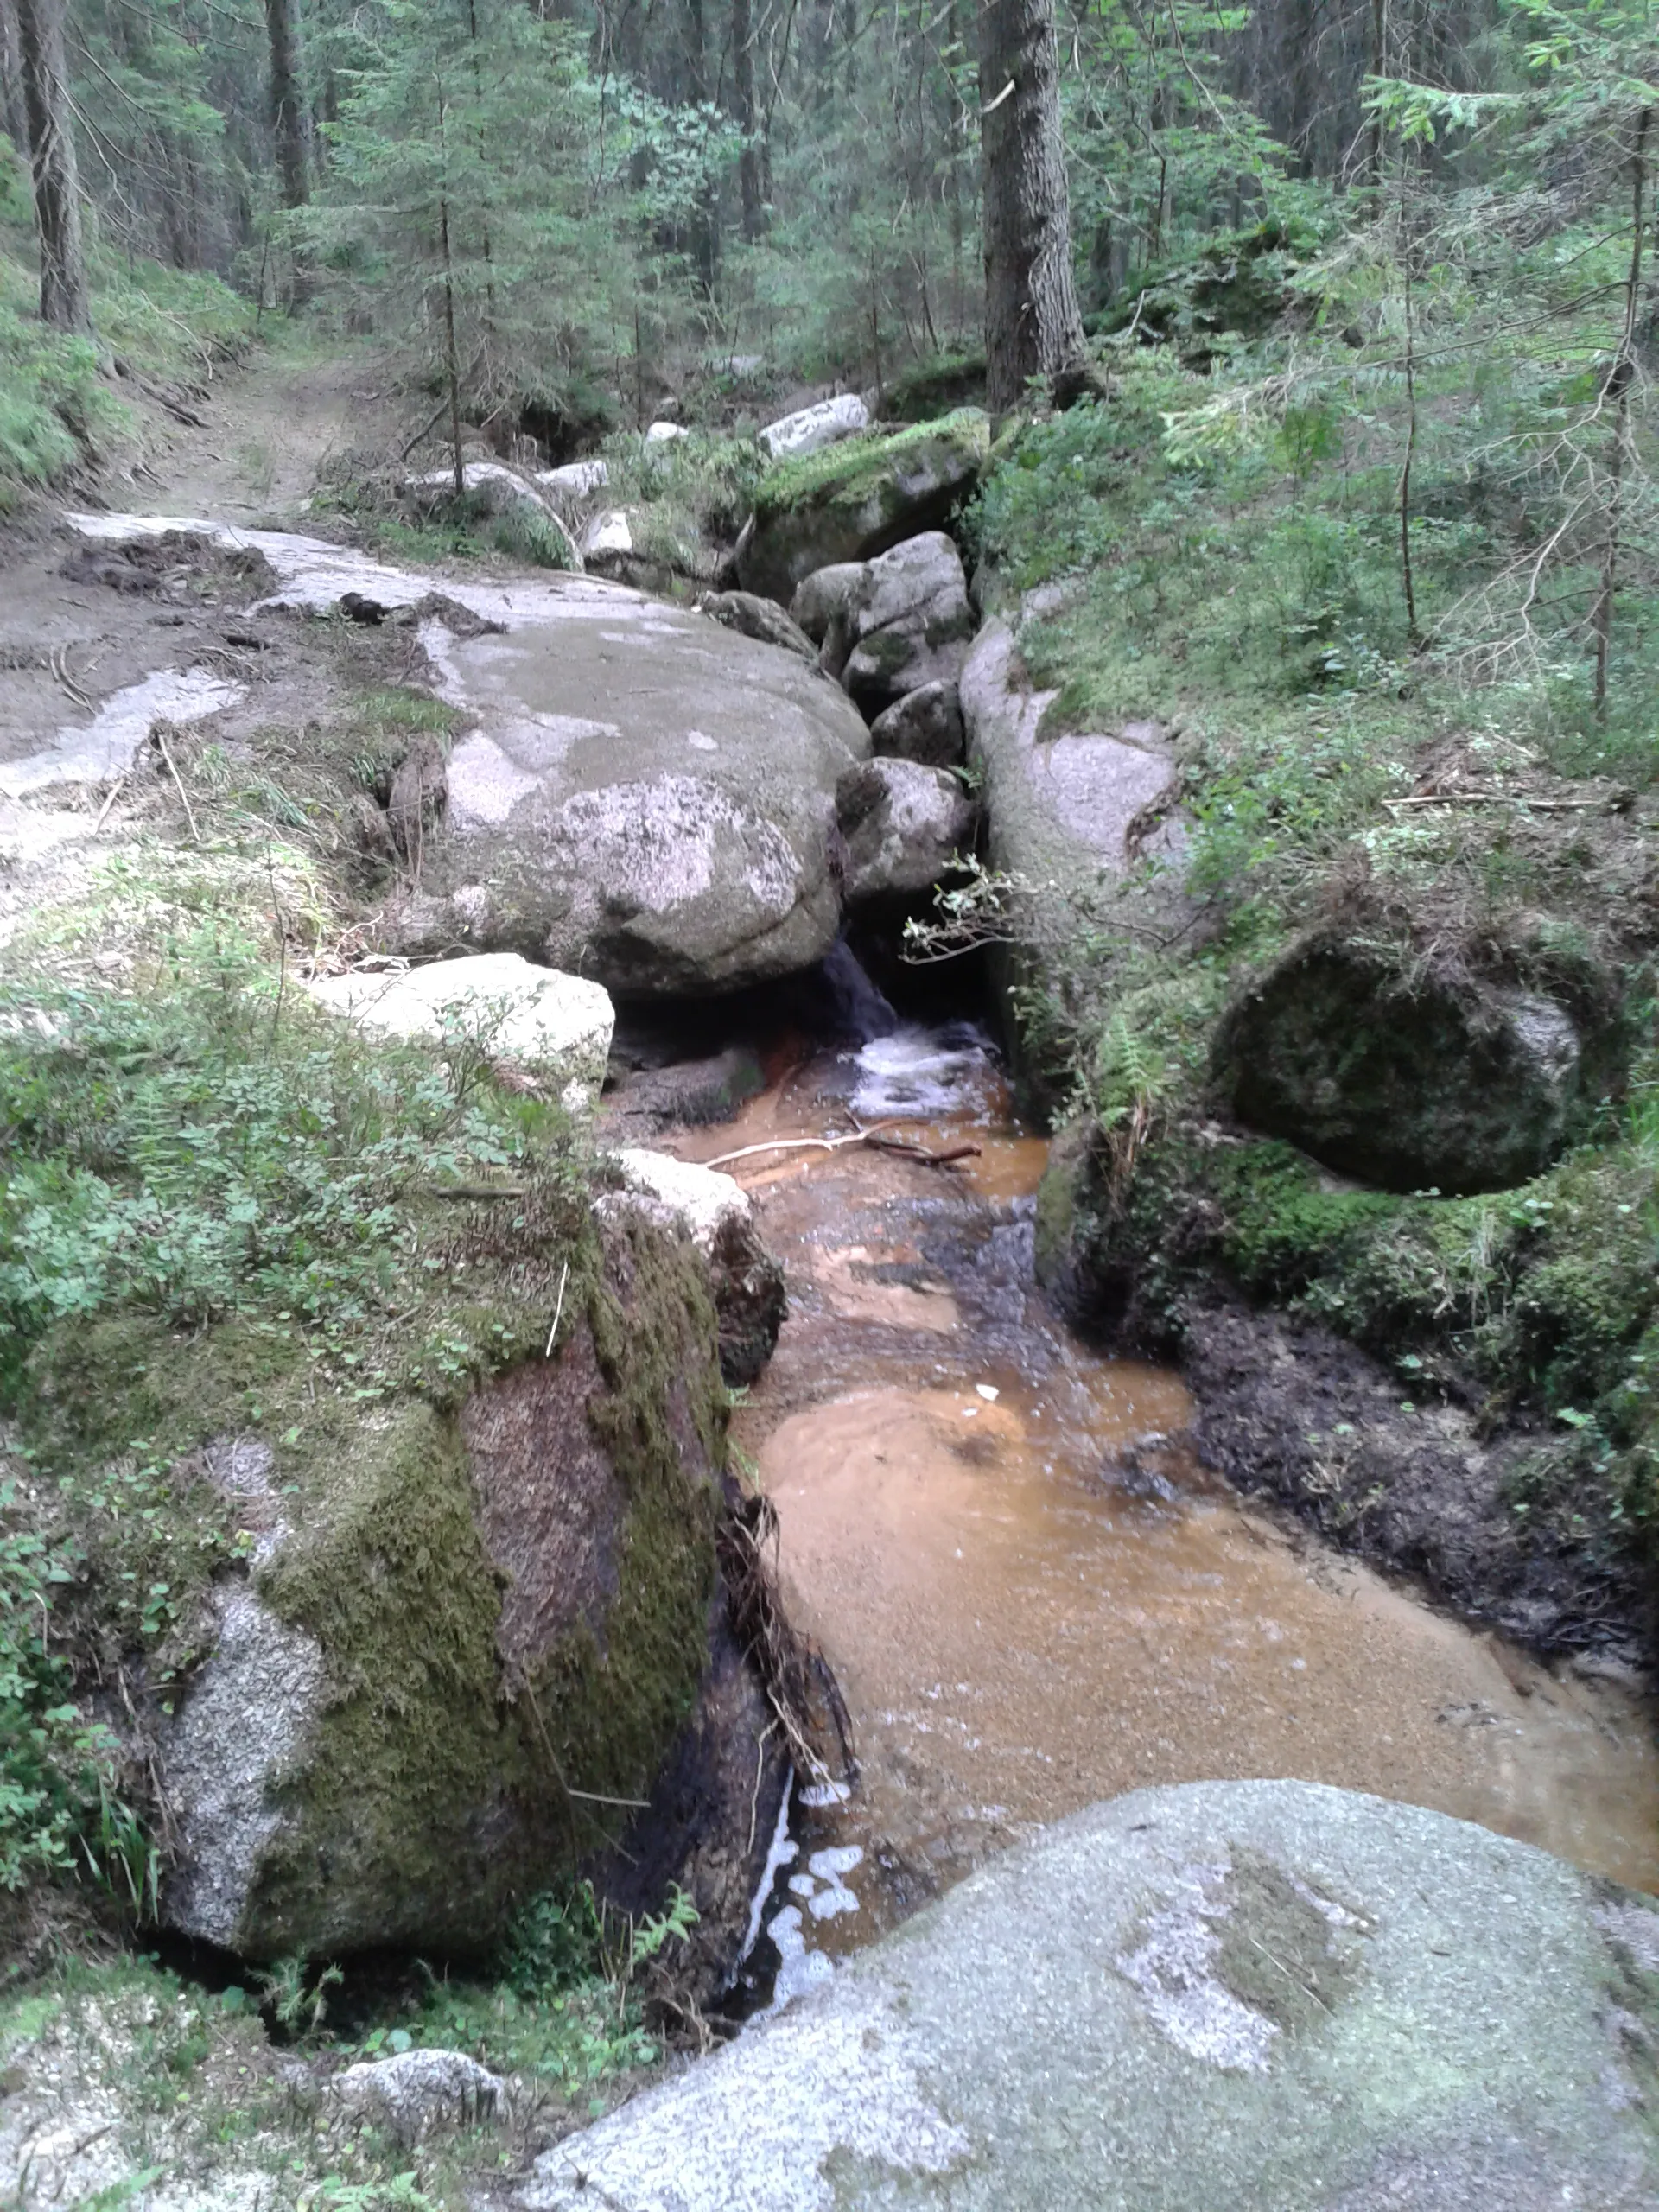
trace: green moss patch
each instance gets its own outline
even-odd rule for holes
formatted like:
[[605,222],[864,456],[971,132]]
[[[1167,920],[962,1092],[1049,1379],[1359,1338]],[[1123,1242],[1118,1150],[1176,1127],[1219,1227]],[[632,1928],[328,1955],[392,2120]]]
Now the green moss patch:
[[947,474],[975,474],[985,455],[988,435],[987,417],[977,409],[963,409],[944,417],[889,435],[868,434],[822,448],[818,452],[781,462],[761,477],[753,498],[757,523],[763,524],[804,505],[829,512],[856,513],[873,498],[880,495],[887,480],[911,469],[932,471],[942,463]]

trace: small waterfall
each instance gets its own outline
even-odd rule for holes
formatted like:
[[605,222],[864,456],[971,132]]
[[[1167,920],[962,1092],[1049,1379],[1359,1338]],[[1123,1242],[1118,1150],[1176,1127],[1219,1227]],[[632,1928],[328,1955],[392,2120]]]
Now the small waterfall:
[[893,1034],[899,1027],[899,1018],[883,994],[877,988],[843,938],[836,943],[821,963],[816,979],[822,991],[825,1033],[863,1046]]

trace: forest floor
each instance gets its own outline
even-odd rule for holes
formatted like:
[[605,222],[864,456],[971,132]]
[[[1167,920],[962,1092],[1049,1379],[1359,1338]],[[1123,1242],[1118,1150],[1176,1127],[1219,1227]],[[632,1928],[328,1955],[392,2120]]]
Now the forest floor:
[[189,423],[152,405],[136,416],[128,448],[99,476],[64,496],[41,499],[9,525],[0,543],[0,668],[5,674],[6,708],[0,765],[31,752],[93,700],[221,647],[224,609],[217,593],[141,594],[113,589],[72,573],[78,550],[61,530],[61,512],[95,507],[270,527],[308,528],[305,505],[322,469],[344,450],[389,442],[402,416],[372,354],[326,350],[285,332],[179,406]]

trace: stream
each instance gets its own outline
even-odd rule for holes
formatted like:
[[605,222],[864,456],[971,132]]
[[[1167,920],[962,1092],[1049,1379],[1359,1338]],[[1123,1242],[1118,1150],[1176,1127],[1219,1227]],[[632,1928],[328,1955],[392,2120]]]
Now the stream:
[[[752,1195],[765,1239],[787,1267],[791,1309],[772,1362],[734,1418],[733,1438],[778,1509],[785,1599],[836,1670],[852,1719],[860,1770],[854,1790],[799,1789],[756,1923],[767,1933],[747,1970],[760,1998],[780,2004],[995,1853],[1066,1814],[1141,1785],[1241,1777],[1300,1777],[1436,1808],[1527,1840],[1633,1887],[1659,1890],[1659,1756],[1642,1686],[1578,1664],[1549,1669],[1245,1503],[1203,1469],[1184,1436],[1193,1409],[1174,1372],[1090,1353],[1067,1334],[1032,1280],[1034,1198],[1047,1147],[1014,1122],[998,1062],[980,1033],[957,1024],[942,1031],[906,1026],[865,1047],[786,1060],[736,1122],[673,1139],[682,1157],[722,1162]],[[972,1141],[980,1155],[947,1171],[866,1147],[749,1152],[749,1147],[848,1131],[849,1113],[937,1147]]]

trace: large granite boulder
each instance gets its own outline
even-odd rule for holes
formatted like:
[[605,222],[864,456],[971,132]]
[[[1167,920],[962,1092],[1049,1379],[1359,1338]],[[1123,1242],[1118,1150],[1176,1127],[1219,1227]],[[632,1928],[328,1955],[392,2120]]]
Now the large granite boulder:
[[[101,1324],[58,1352],[50,1386],[67,1396],[79,1373],[121,1376],[142,1356],[154,1419],[177,1434],[188,1418],[205,1433],[172,1470],[174,1510],[244,1532],[180,1629],[190,1656],[181,1689],[156,1681],[141,1718],[145,1756],[167,1806],[171,1844],[160,1918],[172,1931],[251,1957],[327,1956],[393,1945],[434,1953],[487,1950],[518,1900],[578,1866],[617,1833],[606,1803],[645,1797],[694,1710],[710,1660],[725,1400],[703,1262],[689,1243],[634,1215],[573,1248],[568,1273],[519,1286],[527,1344],[496,1371],[446,1373],[436,1338],[416,1362],[422,1381],[353,1389],[323,1366],[267,1438],[247,1409],[288,1388],[272,1367],[281,1347],[224,1328],[183,1344],[138,1321]],[[466,1233],[452,1206],[431,1228],[429,1253],[465,1258],[469,1236],[481,1283],[508,1224],[483,1220]],[[65,1421],[94,1420],[67,1402]]]
[[428,842],[421,880],[388,926],[403,950],[512,950],[636,996],[707,995],[789,974],[823,957],[840,928],[840,902],[830,864],[835,790],[842,773],[869,752],[868,731],[847,698],[802,660],[683,611],[620,593],[570,602],[569,616],[471,640],[436,640],[450,695],[478,717],[448,761],[448,813]]
[[1459,950],[1444,939],[1419,944],[1409,928],[1389,929],[1386,917],[1372,917],[1373,926],[1319,925],[1240,991],[1222,1021],[1213,1052],[1217,1079],[1240,1119],[1265,1134],[1283,1138],[1336,1170],[1389,1189],[1461,1193],[1512,1187],[1543,1172],[1605,1095],[1618,1071],[1608,1038],[1616,993],[1590,966],[1528,981],[1492,963],[1483,946]]
[[959,678],[977,625],[959,554],[944,532],[930,532],[908,540],[869,563],[867,592],[851,613],[849,650],[840,672],[842,683],[868,715],[874,716],[914,690],[938,683],[954,683]]
[[893,758],[877,758],[849,772],[837,791],[837,818],[845,846],[844,890],[849,909],[880,901],[910,899],[939,883],[954,856],[972,849],[976,818],[976,804],[958,777],[945,770]]
[[958,684],[938,680],[912,690],[877,716],[870,728],[875,753],[912,760],[937,768],[959,766],[964,758],[965,739]]
[[1659,2031],[1659,1909],[1526,1846],[1435,1813],[1300,1783],[1247,1782],[1144,1789],[1077,1816],[987,1866],[778,2018],[543,2154],[512,2194],[517,2212],[869,2212],[896,2206],[962,2212],[1648,2212],[1659,2200],[1659,2149],[1652,2128]]
[[[1174,811],[1180,776],[1158,725],[1132,721],[1114,733],[1047,734],[1044,721],[1058,694],[1028,686],[1010,624],[999,617],[988,623],[973,643],[958,690],[970,768],[977,772],[987,823],[986,855],[992,869],[1010,880],[998,926],[1007,938],[993,955],[1001,983],[1055,995],[1063,1003],[1080,929],[1109,925],[1128,903],[1135,926],[1167,934],[1191,918],[1180,886],[1181,825]],[[1051,1112],[1060,1104],[1071,1072],[1058,1061],[1047,1063],[1012,1037],[1023,1095],[1032,1106]]]
[[404,894],[388,903],[385,930],[392,949],[414,956],[506,950],[642,997],[714,994],[794,973],[824,957],[840,930],[840,900],[832,866],[835,788],[845,769],[869,754],[869,731],[847,696],[798,658],[625,588],[587,576],[440,578],[390,566],[322,540],[164,518],[75,516],[72,526],[92,544],[144,544],[178,531],[268,564],[276,587],[260,606],[328,614],[352,602],[414,626],[446,697],[467,720],[445,770],[446,809],[423,836]]
[[1123,877],[1144,842],[1137,835],[1177,790],[1177,772],[1158,726],[1135,722],[1113,734],[1046,734],[1043,721],[1057,694],[1029,689],[1023,676],[1013,630],[1000,618],[987,624],[974,642],[959,688],[970,763],[982,773],[993,865],[1024,877],[1041,900],[1069,916],[1077,893],[1090,894]]
[[989,420],[977,410],[966,410],[888,436],[861,435],[799,460],[782,463],[764,475],[756,493],[754,513],[737,550],[741,585],[788,606],[798,583],[830,563],[868,559],[908,538],[940,527],[975,489],[988,450]]

